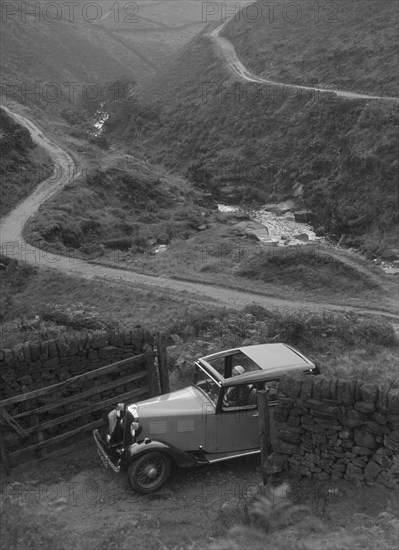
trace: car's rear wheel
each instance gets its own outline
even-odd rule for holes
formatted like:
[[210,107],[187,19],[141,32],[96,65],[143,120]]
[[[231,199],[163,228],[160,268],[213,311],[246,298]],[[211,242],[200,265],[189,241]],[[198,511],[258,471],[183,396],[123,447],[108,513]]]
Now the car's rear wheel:
[[166,482],[170,475],[171,469],[171,459],[164,453],[156,451],[152,451],[144,454],[131,463],[128,470],[128,481],[131,488],[138,493],[143,494],[149,494],[159,489]]

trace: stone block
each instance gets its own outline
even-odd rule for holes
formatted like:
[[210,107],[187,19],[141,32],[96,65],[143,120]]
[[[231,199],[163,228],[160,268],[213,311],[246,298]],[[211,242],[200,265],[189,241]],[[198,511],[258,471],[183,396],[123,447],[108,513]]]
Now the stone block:
[[389,390],[388,395],[387,413],[390,415],[398,415],[399,413],[399,388],[395,389],[393,389]]
[[299,416],[297,417],[293,417],[290,415],[286,422],[288,426],[296,427],[300,426],[301,422],[301,418]]
[[375,480],[381,471],[381,467],[377,463],[372,460],[370,460],[366,466],[365,471],[366,472],[364,472],[367,477]]
[[387,421],[392,428],[393,426],[393,429],[399,429],[399,415],[395,414],[397,415],[388,415],[387,417]]
[[31,376],[29,375],[27,375],[25,376],[20,377],[16,380],[22,385],[30,386],[31,385],[33,381]]
[[281,378],[279,385],[279,391],[280,391],[289,397],[294,398],[298,398],[301,393],[301,389],[304,378],[304,375],[300,374],[298,375],[286,375]]
[[392,458],[392,463],[390,467],[389,466],[389,471],[393,474],[399,475],[399,455],[394,455]]
[[68,342],[68,349],[67,354],[68,356],[72,356],[77,355],[79,351],[78,344],[76,340],[73,339]]
[[118,330],[113,330],[109,333],[108,338],[108,340],[109,344],[122,348],[124,345],[124,336],[122,332]]
[[285,423],[287,420],[290,414],[290,410],[288,407],[284,407],[279,404],[275,407],[274,414],[274,419],[276,422],[280,422]]
[[31,356],[29,343],[24,343],[23,345],[23,349],[25,360],[26,363],[30,363],[32,359]]
[[339,471],[333,470],[332,470],[331,474],[331,478],[334,479],[342,479],[344,477],[344,473]]
[[388,434],[390,433],[390,429],[385,425],[379,424],[375,422],[371,421],[366,421],[365,424],[366,429],[370,432],[374,434]]
[[60,363],[62,367],[62,371],[64,372],[64,369],[72,366],[75,362],[75,358],[73,357],[63,357],[61,358],[60,359]]
[[384,472],[381,472],[377,478],[377,483],[379,483],[383,485],[388,488],[392,488],[395,486],[395,482],[389,477],[387,478],[384,474]]
[[346,415],[343,421],[342,421],[344,425],[350,428],[359,427],[357,426],[362,426],[367,419],[367,415],[358,411],[354,410],[349,410],[346,414]]
[[84,349],[87,350],[91,350],[93,347],[93,334],[94,333],[90,332],[86,334],[86,337],[84,345]]
[[104,347],[103,347],[98,350],[99,356],[100,358],[105,357],[109,357],[113,356],[118,352],[118,348],[114,346],[106,346]]
[[49,359],[46,359],[48,360],[42,362],[42,365],[43,369],[52,369],[59,366],[61,364],[60,362],[60,358],[58,357],[53,357]]
[[106,331],[97,330],[99,331],[94,331],[92,335],[93,336],[92,341],[92,347],[97,348],[102,348],[108,345],[108,335]]
[[363,473],[362,469],[358,467],[353,465],[352,463],[348,463],[346,469],[346,473],[352,475],[362,475]]
[[[387,420],[387,416],[378,412],[374,412],[371,416],[372,421],[382,425],[386,424]],[[398,421],[399,424],[399,419]],[[399,416],[397,417],[399,418]]]
[[352,460],[352,462],[353,465],[362,469],[364,469],[366,465],[366,461],[362,458],[359,458]]
[[284,471],[288,466],[288,454],[280,454],[273,451],[267,458],[264,464],[264,467],[268,475],[272,475]]
[[392,433],[396,433],[394,432],[393,432],[389,435],[384,436],[384,445],[389,449],[395,452],[395,453],[399,451],[399,441],[392,439]]
[[317,400],[321,400],[322,398],[322,394],[321,389],[324,377],[320,375],[319,376],[315,376],[313,380],[312,393],[312,397]]
[[59,357],[65,357],[68,355],[69,345],[66,339],[60,338],[56,341],[56,343]]
[[280,454],[286,454],[288,455],[297,453],[299,451],[299,447],[297,445],[291,444],[280,440],[276,440],[278,441],[273,445],[273,451]]
[[368,456],[373,454],[373,450],[369,448],[360,446],[358,445],[356,445],[351,448],[352,453],[350,454],[354,453],[361,456]]
[[337,471],[344,472],[346,469],[346,464],[334,464],[332,467],[332,471]]
[[355,410],[365,414],[370,414],[374,412],[376,408],[374,402],[371,402],[357,401],[354,406]]
[[124,346],[127,346],[131,345],[132,341],[131,331],[124,331],[123,334],[123,342]]
[[337,385],[338,379],[336,378],[331,378],[330,388],[330,392],[331,400],[336,401],[337,399]]
[[290,470],[300,475],[308,477],[311,477],[311,472],[309,468],[305,466],[301,465],[290,464]]
[[25,360],[24,350],[23,345],[21,342],[13,347],[14,356],[18,362],[24,362]]
[[31,361],[35,361],[40,358],[40,345],[38,342],[34,342],[29,344],[30,350]]
[[312,397],[313,376],[306,376],[302,383],[301,390],[300,398],[305,401]]
[[354,439],[356,444],[361,447],[365,447],[371,449],[375,449],[377,446],[374,434],[370,433],[370,432],[363,428],[356,428],[354,431]]
[[326,481],[330,479],[330,474],[326,472],[322,472],[318,473],[314,473],[313,478],[319,481]]
[[48,354],[50,358],[57,357],[58,355],[57,345],[55,340],[49,340],[48,343]]
[[337,384],[337,401],[341,404],[348,406],[353,404],[355,399],[355,395],[356,381],[343,379],[338,379]]
[[377,385],[369,383],[362,383],[360,389],[361,401],[367,402],[376,403],[378,399],[378,394],[379,390]]
[[338,435],[342,440],[351,440],[353,437],[352,430],[350,430],[346,428],[339,432]]
[[40,344],[40,358],[43,359],[47,359],[49,355],[49,350],[48,341],[41,341]]
[[384,469],[387,469],[391,467],[393,460],[391,454],[392,451],[388,449],[380,447],[373,456],[372,459]]

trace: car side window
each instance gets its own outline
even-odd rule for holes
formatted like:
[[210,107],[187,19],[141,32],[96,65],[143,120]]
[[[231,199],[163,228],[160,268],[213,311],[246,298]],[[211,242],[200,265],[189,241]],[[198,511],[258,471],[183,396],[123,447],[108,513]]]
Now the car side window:
[[225,388],[222,400],[222,411],[228,411],[242,409],[253,409],[257,408],[256,391],[256,387],[252,384],[241,384],[243,385],[232,386]]
[[269,389],[268,398],[269,403],[274,403],[277,401],[278,391],[279,381],[277,380],[269,380],[264,383],[264,389]]

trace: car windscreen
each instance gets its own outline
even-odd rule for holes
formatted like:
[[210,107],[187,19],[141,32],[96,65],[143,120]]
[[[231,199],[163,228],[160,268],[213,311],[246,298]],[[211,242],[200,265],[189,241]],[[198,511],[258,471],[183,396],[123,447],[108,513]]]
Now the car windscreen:
[[194,373],[193,384],[201,390],[210,398],[214,405],[216,405],[219,393],[220,385],[203,369],[196,364]]

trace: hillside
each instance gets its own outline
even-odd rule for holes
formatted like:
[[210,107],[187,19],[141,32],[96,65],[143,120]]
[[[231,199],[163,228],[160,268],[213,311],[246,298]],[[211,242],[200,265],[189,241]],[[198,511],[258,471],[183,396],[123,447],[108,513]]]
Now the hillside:
[[0,162],[0,217],[4,216],[21,200],[31,192],[40,181],[51,174],[53,165],[47,154],[39,147],[34,144],[28,130],[17,123],[2,109],[0,109],[0,146],[2,152]]
[[275,81],[325,87],[329,86],[352,91],[397,96],[399,91],[398,66],[398,40],[399,6],[396,0],[353,0],[336,2],[304,0],[290,4],[276,4],[273,11],[270,4],[260,0],[244,10],[227,24],[222,34],[233,43],[242,62],[254,73]]
[[30,242],[45,248],[85,257],[100,257],[106,250],[131,251],[145,254],[158,245],[167,244],[176,234],[181,238],[187,238],[206,221],[205,215],[195,203],[195,194],[181,178],[169,176],[165,173],[124,154],[103,154],[103,160],[97,166],[87,170],[79,179],[69,184],[59,193],[41,206],[38,212],[28,223],[25,229],[25,233]]
[[138,106],[133,108],[131,122],[126,116],[110,133],[114,139],[122,139],[133,149],[156,161],[178,169],[188,174],[195,183],[212,191],[217,199],[260,203],[275,202],[295,195],[299,206],[307,207],[314,211],[319,221],[338,237],[345,232],[348,244],[359,245],[371,252],[396,244],[395,228],[398,221],[396,205],[396,181],[398,166],[397,134],[398,116],[396,106],[382,101],[344,100],[329,94],[285,94],[278,88],[239,81],[229,72],[208,37],[202,34],[191,42],[175,63],[169,66],[157,81],[153,81],[143,93]]
[[124,76],[135,82],[139,82],[157,71],[174,53],[206,24],[202,19],[202,2],[186,1],[149,2],[147,0],[122,4],[107,0],[89,3],[54,3],[29,0],[23,3],[11,2],[4,6],[1,27],[1,46],[2,50],[0,70],[4,93],[20,103],[38,104],[41,108],[56,114],[65,107],[84,99],[101,100],[106,84]]

